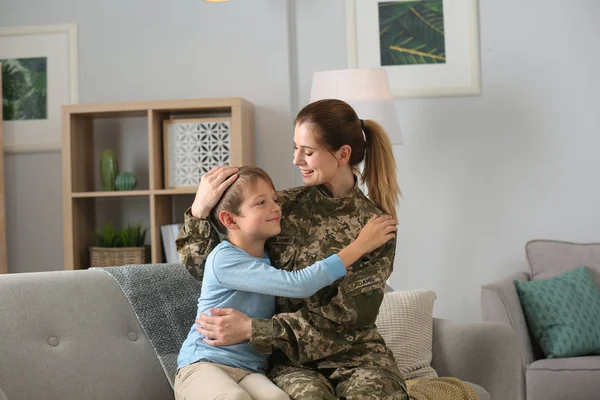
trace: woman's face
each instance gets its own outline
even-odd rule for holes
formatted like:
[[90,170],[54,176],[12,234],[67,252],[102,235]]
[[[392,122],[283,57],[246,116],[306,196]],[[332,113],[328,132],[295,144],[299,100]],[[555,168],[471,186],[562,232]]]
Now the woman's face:
[[299,167],[302,174],[303,183],[308,186],[325,184],[335,179],[340,169],[337,158],[323,146],[318,143],[316,139],[316,133],[312,124],[306,123],[295,125],[294,138],[294,155],[293,164]]

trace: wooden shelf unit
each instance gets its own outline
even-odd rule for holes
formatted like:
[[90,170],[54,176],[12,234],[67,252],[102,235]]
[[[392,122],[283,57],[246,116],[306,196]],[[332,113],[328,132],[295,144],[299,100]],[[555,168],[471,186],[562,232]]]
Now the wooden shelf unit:
[[[184,116],[230,116],[230,144],[229,153],[231,165],[254,165],[254,109],[252,104],[241,98],[217,98],[212,99],[198,99],[67,105],[62,107],[62,145],[64,244],[65,270],[89,268],[89,247],[94,244],[94,231],[100,227],[96,225],[97,200],[103,198],[124,201],[130,198],[146,197],[149,201],[149,232],[152,264],[163,262],[163,252],[159,226],[173,223],[172,210],[175,197],[194,195],[196,187],[164,188],[163,121]],[[148,189],[128,191],[102,191],[96,188],[99,171],[99,161],[95,156],[100,149],[94,147],[94,121],[107,118],[118,119],[133,117],[147,118],[147,133]]]

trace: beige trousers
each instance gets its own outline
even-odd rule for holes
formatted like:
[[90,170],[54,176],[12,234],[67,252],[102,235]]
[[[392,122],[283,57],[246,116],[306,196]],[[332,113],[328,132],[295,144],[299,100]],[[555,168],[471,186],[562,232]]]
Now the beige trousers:
[[198,362],[180,369],[176,374],[174,388],[176,400],[289,400],[288,395],[268,379],[265,375],[257,373],[251,373],[245,370],[208,362]]

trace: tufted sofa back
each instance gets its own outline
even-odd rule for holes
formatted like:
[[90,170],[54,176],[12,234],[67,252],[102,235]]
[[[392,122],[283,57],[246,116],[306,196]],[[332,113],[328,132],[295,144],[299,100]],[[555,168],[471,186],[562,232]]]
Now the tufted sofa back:
[[34,399],[55,400],[132,399],[158,400],[173,399],[173,393],[156,356],[129,304],[115,280],[106,273],[96,270],[82,270],[0,275],[0,392],[4,392],[7,399]]

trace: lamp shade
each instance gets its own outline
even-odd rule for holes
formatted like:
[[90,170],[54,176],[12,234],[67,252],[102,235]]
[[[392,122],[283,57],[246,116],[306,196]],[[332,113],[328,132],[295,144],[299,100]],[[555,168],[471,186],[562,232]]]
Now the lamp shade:
[[359,118],[374,120],[383,126],[393,144],[403,144],[402,136],[386,71],[380,67],[371,69],[351,69],[314,72],[310,98],[310,102],[325,99],[338,99],[344,101],[354,108]]

